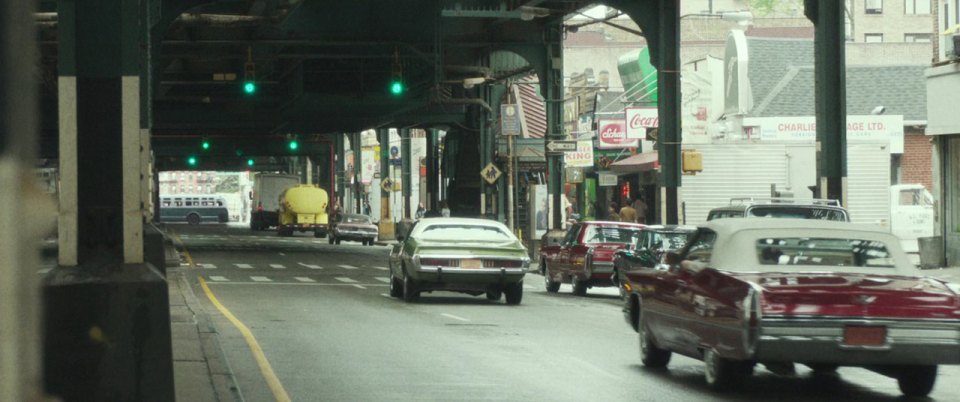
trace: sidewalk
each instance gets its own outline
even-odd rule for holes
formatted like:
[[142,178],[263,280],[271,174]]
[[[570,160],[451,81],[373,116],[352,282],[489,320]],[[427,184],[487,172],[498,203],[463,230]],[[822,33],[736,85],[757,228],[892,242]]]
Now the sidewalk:
[[242,402],[243,398],[236,384],[231,370],[223,358],[217,332],[193,291],[188,282],[183,267],[169,267],[167,273],[169,290],[175,389],[176,400],[184,402]]

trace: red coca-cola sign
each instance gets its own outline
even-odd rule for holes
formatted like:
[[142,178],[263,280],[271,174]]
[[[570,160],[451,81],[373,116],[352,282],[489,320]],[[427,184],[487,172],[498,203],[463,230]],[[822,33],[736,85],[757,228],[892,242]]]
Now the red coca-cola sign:
[[659,119],[657,115],[651,116],[644,116],[640,114],[637,114],[631,117],[629,124],[630,129],[641,128],[657,128],[659,124]]
[[603,149],[620,148],[626,148],[637,147],[637,140],[627,138],[626,131],[626,121],[621,119],[614,120],[600,120],[598,123],[598,128],[599,148]]
[[634,107],[625,109],[625,116],[628,123],[626,133],[627,139],[645,139],[647,136],[647,130],[659,127],[658,111],[656,107]]

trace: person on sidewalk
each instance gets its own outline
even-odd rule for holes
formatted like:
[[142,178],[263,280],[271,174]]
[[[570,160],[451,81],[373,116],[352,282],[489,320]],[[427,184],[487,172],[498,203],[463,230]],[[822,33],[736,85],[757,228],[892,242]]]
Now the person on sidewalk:
[[418,207],[415,214],[415,219],[419,219],[423,218],[426,211],[425,207],[424,207],[423,203],[419,203]]
[[450,217],[451,215],[451,210],[450,210],[446,201],[442,201],[441,204],[441,216],[444,217]]
[[624,207],[620,208],[619,215],[623,222],[628,222],[633,223],[638,221],[637,211],[631,206],[633,200],[627,199]]
[[607,215],[605,219],[605,220],[610,221],[617,222],[621,221],[621,217],[620,216],[613,205],[612,205],[608,208]]
[[649,209],[648,205],[645,202],[643,195],[639,195],[635,201],[633,207],[636,212],[637,216],[637,223],[645,224],[647,222],[647,218]]

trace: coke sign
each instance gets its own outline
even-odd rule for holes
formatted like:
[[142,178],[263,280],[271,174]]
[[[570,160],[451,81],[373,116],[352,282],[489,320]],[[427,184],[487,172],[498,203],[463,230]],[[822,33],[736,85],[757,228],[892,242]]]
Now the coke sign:
[[646,139],[647,128],[657,128],[659,125],[658,110],[654,107],[645,107],[641,108],[629,108],[625,109],[625,113],[628,124],[627,123],[626,136],[630,139]]
[[628,139],[626,133],[626,124],[625,120],[618,119],[616,120],[600,120],[598,126],[599,148],[603,149],[626,148],[638,147],[638,141],[634,139]]

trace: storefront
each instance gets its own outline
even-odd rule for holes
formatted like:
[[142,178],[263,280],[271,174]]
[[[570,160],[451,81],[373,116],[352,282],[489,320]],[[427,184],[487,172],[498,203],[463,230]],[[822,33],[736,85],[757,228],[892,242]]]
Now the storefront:
[[938,210],[937,233],[942,233],[938,243],[944,248],[936,252],[943,257],[938,265],[955,266],[960,265],[960,116],[957,112],[956,94],[960,93],[960,64],[954,63],[926,69],[928,120],[926,134],[935,137],[933,193]]

